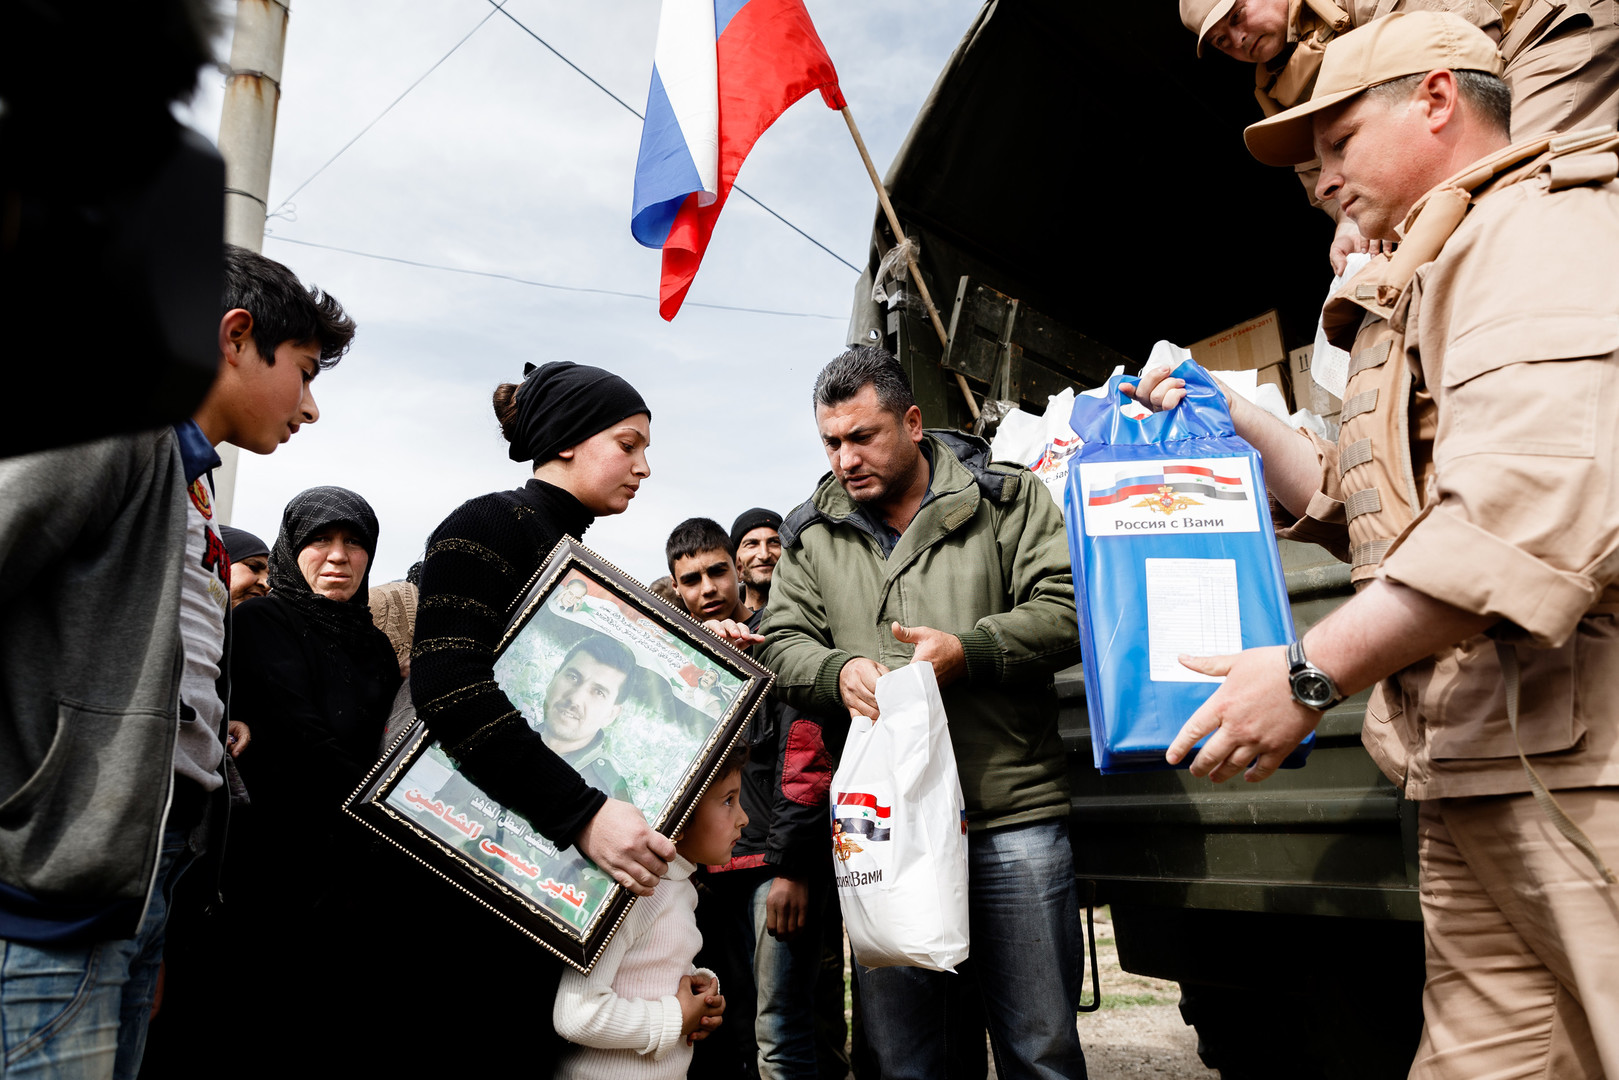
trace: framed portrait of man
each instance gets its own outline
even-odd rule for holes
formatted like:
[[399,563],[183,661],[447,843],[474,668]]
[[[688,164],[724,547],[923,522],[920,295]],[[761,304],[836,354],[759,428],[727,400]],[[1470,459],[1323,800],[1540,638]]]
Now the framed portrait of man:
[[[654,829],[671,836],[678,832],[722,757],[740,735],[772,681],[769,671],[576,541],[564,538],[541,567],[497,646],[494,673],[498,685],[537,733],[593,787],[636,806]],[[634,898],[575,848],[557,848],[522,817],[482,791],[417,719],[395,740],[345,806],[349,813],[576,968],[588,973]]]

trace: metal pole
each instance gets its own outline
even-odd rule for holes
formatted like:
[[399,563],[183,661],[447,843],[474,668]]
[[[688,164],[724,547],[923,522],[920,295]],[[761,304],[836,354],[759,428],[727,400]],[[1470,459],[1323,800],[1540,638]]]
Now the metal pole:
[[289,9],[279,0],[237,0],[237,15],[218,143],[226,164],[226,241],[258,252],[262,247],[276,120]]
[[[880,204],[889,222],[896,244],[904,243],[906,238],[889,197],[849,109],[846,105],[841,111],[879,198]],[[915,259],[907,255],[908,272],[917,288],[942,347],[947,351],[951,342]],[[964,377],[956,372],[956,381],[974,420],[979,418],[980,410],[976,400]]]
[[[225,162],[225,240],[258,253],[262,246],[289,9],[284,0],[237,0],[237,12],[218,145]],[[215,511],[220,522],[229,522],[233,504],[238,452],[226,443],[218,448],[223,465],[215,471]]]

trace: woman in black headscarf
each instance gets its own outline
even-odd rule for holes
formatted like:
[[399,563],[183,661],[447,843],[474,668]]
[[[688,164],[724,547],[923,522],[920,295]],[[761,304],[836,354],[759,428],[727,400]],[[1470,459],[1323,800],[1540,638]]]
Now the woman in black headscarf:
[[[493,679],[494,651],[515,605],[550,551],[565,536],[580,538],[597,516],[623,513],[650,472],[645,453],[650,442],[650,409],[626,380],[599,368],[557,361],[527,370],[522,385],[503,384],[494,391],[494,407],[513,461],[533,462],[533,477],[523,487],[475,498],[454,511],[430,537],[420,575],[420,593],[410,683],[418,714],[472,782],[523,817],[560,848],[575,845],[620,882],[641,894],[649,893],[675,853],[672,843],[650,828],[634,806],[589,786],[530,726]],[[464,979],[503,995],[517,1013],[548,1017],[559,969],[545,954],[463,900],[442,891],[435,902],[454,919],[462,966],[449,981]],[[530,1042],[520,1061],[528,1074],[550,1058]]]
[[475,784],[523,816],[558,847],[576,845],[622,884],[644,894],[651,891],[674,847],[648,827],[635,807],[587,786],[576,771],[547,746],[493,680],[493,652],[515,604],[552,548],[566,535],[580,538],[597,516],[623,513],[650,472],[645,453],[650,441],[650,409],[626,380],[601,369],[563,361],[529,369],[522,385],[504,384],[495,391],[494,404],[513,461],[533,461],[533,476],[524,487],[473,499],[448,516],[429,540],[422,568],[411,686],[419,716]]
[[318,487],[299,494],[289,502],[269,560],[270,596],[246,602],[235,611],[233,651],[233,714],[254,729],[253,752],[240,761],[257,816],[303,827],[332,817],[374,761],[380,733],[400,681],[398,664],[387,638],[374,626],[368,602],[369,566],[379,531],[373,510],[361,496],[340,487]]
[[379,531],[375,513],[362,497],[341,487],[318,487],[300,493],[289,502],[270,555],[269,596],[244,602],[234,612],[231,710],[254,732],[250,749],[238,760],[251,802],[233,817],[227,860],[227,896],[243,924],[242,991],[258,1004],[242,1013],[247,1025],[270,1025],[258,1033],[271,1041],[243,1040],[258,1055],[299,1044],[283,1038],[289,1015],[311,1020],[297,1001],[316,991],[310,977],[354,972],[365,908],[361,890],[367,843],[361,829],[343,817],[341,806],[375,760],[378,741],[400,681],[399,665],[387,639],[373,624],[367,601],[369,570]]

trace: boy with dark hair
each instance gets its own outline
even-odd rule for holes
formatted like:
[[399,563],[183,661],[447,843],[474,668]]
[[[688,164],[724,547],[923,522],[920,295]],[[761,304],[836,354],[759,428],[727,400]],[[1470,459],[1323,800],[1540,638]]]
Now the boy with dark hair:
[[0,462],[0,804],[27,787],[34,794],[7,816],[0,834],[0,950],[6,959],[0,999],[9,1069],[33,1067],[59,1075],[133,1077],[140,1066],[174,884],[206,842],[211,820],[222,820],[225,630],[229,604],[229,559],[213,518],[209,471],[219,462],[212,447],[223,440],[265,454],[319,416],[308,383],[346,350],[355,326],[332,298],[304,288],[287,269],[250,252],[227,248],[226,307],[219,323],[220,374],[193,419],[159,431],[115,437]]
[[676,591],[692,616],[700,620],[730,620],[744,624],[754,613],[741,601],[739,589],[740,580],[734,563],[735,551],[728,534],[717,522],[707,518],[691,518],[678,524],[666,542],[666,556]]
[[[825,816],[830,770],[819,723],[769,696],[746,731],[750,758],[743,775],[742,800],[750,820],[729,862],[706,869],[709,896],[698,916],[705,926],[705,953],[731,985],[731,1026],[702,1056],[718,1059],[726,1048],[741,1058],[744,1074],[771,1080],[817,1077],[812,991],[820,962],[820,913],[827,901],[830,870]],[[676,589],[690,614],[743,649],[752,644],[761,614],[743,604],[730,534],[710,518],[690,518],[674,528],[665,548]],[[730,1072],[730,1061],[713,1068]]]

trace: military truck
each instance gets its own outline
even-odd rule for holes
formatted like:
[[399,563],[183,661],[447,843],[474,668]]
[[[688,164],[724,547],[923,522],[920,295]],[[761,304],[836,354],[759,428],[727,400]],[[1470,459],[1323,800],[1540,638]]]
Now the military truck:
[[[885,179],[904,231],[920,247],[919,266],[949,336],[942,345],[913,282],[879,274],[882,259],[899,240],[878,216],[865,275],[857,289],[848,340],[884,344],[902,359],[929,426],[973,429],[984,401],[1008,401],[1039,414],[1053,392],[1101,384],[1118,363],[1135,372],[1157,338],[1189,343],[1262,311],[1277,309],[1288,347],[1309,342],[1331,273],[1325,256],[1332,228],[1289,171],[1263,168],[1245,154],[1240,129],[1260,116],[1247,67],[1216,58],[1199,61],[1172,4],[1074,4],[1053,0],[990,0],[940,75]],[[1110,904],[1120,960],[1126,970],[1181,983],[1181,1012],[1197,1030],[1203,1059],[1229,1080],[1252,1077],[1403,1078],[1419,1037],[1422,952],[1412,807],[1378,771],[1359,743],[1364,694],[1326,715],[1308,765],[1255,785],[1201,781],[1180,770],[1103,777],[1093,766],[1082,679],[1077,668],[1057,679],[1073,783],[1072,819],[1077,876],[1096,902]],[[1284,542],[1283,562],[1300,633],[1350,595],[1348,569],[1319,548]],[[880,276],[887,300],[871,297]]]

